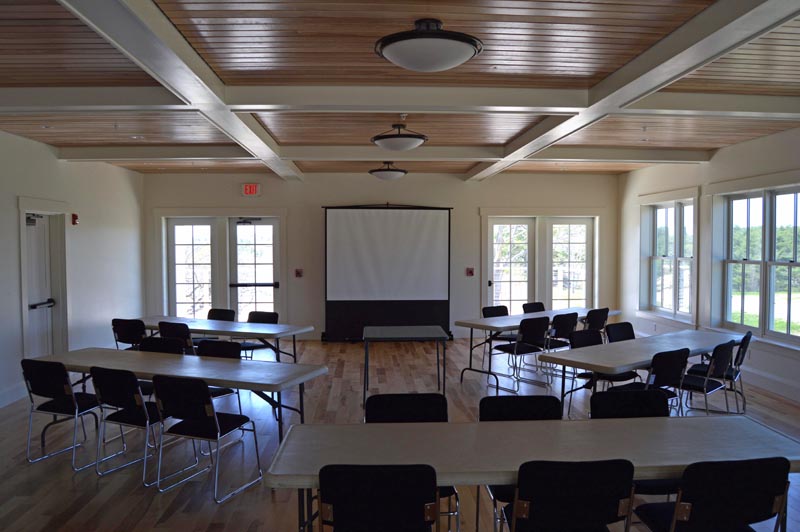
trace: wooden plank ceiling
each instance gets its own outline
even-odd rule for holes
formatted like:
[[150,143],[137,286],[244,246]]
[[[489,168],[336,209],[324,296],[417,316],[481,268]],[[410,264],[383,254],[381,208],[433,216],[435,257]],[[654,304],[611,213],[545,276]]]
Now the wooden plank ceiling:
[[[399,115],[387,113],[310,113],[264,112],[254,114],[281,145],[370,145],[370,137],[388,131],[393,123],[403,123]],[[428,136],[430,146],[477,146],[504,145],[522,132],[541,121],[542,116],[520,113],[478,113],[472,114],[413,114],[407,116],[405,123],[408,128]]]
[[[714,0],[670,0],[662,3],[645,0],[592,1],[440,0],[421,2],[390,0],[377,3],[371,1],[297,0],[254,2],[210,2],[194,0],[155,0],[163,12],[226,84],[239,85],[312,84],[337,85],[459,85],[480,86],[590,88],[707,7]],[[438,74],[422,74],[401,70],[375,55],[372,47],[379,37],[412,29],[415,18],[440,18],[447,29],[469,33],[484,41],[485,53],[456,69]]]
[[259,161],[251,160],[229,160],[200,159],[196,160],[175,160],[142,162],[138,161],[110,161],[108,163],[142,173],[247,173],[272,174],[271,170]]
[[[381,167],[381,162],[367,161],[362,162],[354,161],[297,161],[297,166],[304,172],[345,173],[366,173],[370,170]],[[471,162],[425,161],[405,161],[395,163],[396,167],[406,170],[410,173],[448,173],[459,174],[467,172],[475,163]],[[391,160],[390,156],[387,160]]]
[[156,81],[120,52],[53,0],[3,0],[0,4],[0,86],[8,87],[19,86],[130,86],[159,85]]
[[794,128],[800,127],[800,121],[703,117],[663,116],[610,116],[560,141],[557,145],[570,145],[620,147],[644,147],[709,150],[723,147]]
[[749,43],[742,46],[669,86],[666,90],[675,91],[750,94],[785,96],[800,96],[800,19],[796,19]]
[[516,173],[552,173],[559,172],[582,173],[609,174],[618,174],[644,168],[652,165],[645,163],[605,162],[582,162],[540,161],[522,161],[515,164],[505,171]]
[[58,147],[101,146],[179,145],[184,144],[225,145],[232,144],[231,140],[198,113],[191,111],[176,111],[174,112],[111,112],[86,114],[78,113],[56,114],[16,115],[0,116],[0,130]]

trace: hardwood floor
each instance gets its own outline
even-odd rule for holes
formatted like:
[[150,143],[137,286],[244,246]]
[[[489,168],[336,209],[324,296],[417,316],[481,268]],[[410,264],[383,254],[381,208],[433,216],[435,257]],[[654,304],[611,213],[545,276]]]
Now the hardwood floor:
[[[121,531],[146,530],[282,532],[295,530],[297,513],[294,490],[270,490],[261,483],[219,506],[212,501],[212,477],[205,474],[165,494],[141,486],[141,470],[138,465],[99,479],[92,470],[72,473],[67,454],[32,465],[25,462],[25,450],[28,404],[27,398],[0,410],[0,529],[12,531]],[[319,342],[298,342],[301,362],[328,365],[330,373],[309,383],[306,388],[306,410],[308,423],[361,423],[363,415],[360,403],[364,347],[360,344],[323,344]],[[381,343],[371,348],[370,393],[435,391],[434,345],[417,343]],[[459,339],[448,346],[448,397],[450,421],[469,421],[477,419],[478,400],[491,393],[483,376],[468,373],[463,384],[458,384],[459,372],[467,363],[467,342]],[[748,415],[800,440],[800,405],[748,385]],[[243,411],[257,422],[260,458],[265,472],[278,445],[276,425],[269,405],[252,394],[242,392]],[[245,445],[233,445],[222,454],[221,489],[228,489],[252,475],[255,462],[251,440],[245,439]],[[462,531],[475,529],[475,487],[459,487],[462,506]],[[800,530],[800,475],[793,473],[789,507],[789,530]],[[175,468],[190,459],[190,444],[178,443],[165,451],[167,467]],[[49,432],[48,448],[67,445],[70,429],[63,425]],[[484,491],[481,495],[481,531],[492,531],[490,506]],[[574,399],[572,418],[586,417],[588,395],[580,391]],[[82,464],[94,458],[94,430],[88,427],[88,450],[78,453]],[[133,434],[128,438],[130,452],[138,452],[142,443],[141,435]],[[523,385],[522,393],[537,394],[551,393],[544,388]],[[233,411],[236,399],[230,398],[218,408]],[[496,356],[492,366],[503,368],[506,356]],[[296,403],[297,393],[288,393],[287,402]],[[34,430],[43,425],[44,416],[38,416]],[[771,526],[763,525],[756,530],[772,530]],[[290,415],[288,421],[297,423],[297,416]],[[711,402],[722,406],[721,396]],[[633,525],[632,530],[647,530],[642,526]]]

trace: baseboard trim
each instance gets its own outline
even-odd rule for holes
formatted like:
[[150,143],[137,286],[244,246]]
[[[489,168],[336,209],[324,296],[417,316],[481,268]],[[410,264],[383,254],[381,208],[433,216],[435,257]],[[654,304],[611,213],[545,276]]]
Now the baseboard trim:
[[749,384],[779,395],[795,402],[800,403],[800,385],[798,382],[791,380],[755,369],[745,367],[743,370],[743,378],[745,385],[745,393]]
[[4,407],[24,397],[27,392],[23,382],[18,383],[0,390],[0,407]]

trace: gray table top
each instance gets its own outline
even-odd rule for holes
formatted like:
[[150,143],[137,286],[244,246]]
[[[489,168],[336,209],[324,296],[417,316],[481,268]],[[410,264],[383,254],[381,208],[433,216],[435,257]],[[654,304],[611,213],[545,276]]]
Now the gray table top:
[[286,324],[267,324],[240,322],[232,322],[220,320],[209,320],[177,317],[171,316],[147,316],[140,319],[145,323],[145,327],[151,330],[158,330],[158,321],[185,323],[192,333],[203,334],[216,334],[226,336],[244,338],[280,338],[314,331],[314,327]]
[[449,337],[442,327],[437,325],[422,325],[418,326],[370,326],[364,327],[363,336],[364,341],[419,341],[448,340]]
[[[457,320],[454,325],[468,328],[496,332],[505,332],[517,330],[521,321],[530,318],[534,318],[547,317],[552,320],[555,315],[571,313],[577,313],[579,319],[584,318],[590,309],[581,307],[574,307],[563,309],[545,311],[488,318],[479,318],[467,320]],[[616,310],[609,310],[609,317],[620,315],[622,311]]]

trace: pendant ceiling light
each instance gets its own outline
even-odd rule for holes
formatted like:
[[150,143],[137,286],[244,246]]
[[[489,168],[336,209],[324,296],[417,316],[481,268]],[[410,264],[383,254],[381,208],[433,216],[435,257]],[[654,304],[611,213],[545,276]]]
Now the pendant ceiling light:
[[396,168],[393,162],[383,162],[383,165],[379,168],[374,169],[369,171],[370,174],[382,180],[395,180],[405,176],[408,172],[403,169]]
[[426,19],[416,20],[414,30],[397,33],[386,36],[378,40],[375,45],[376,53],[396,65],[409,70],[420,72],[438,72],[455,68],[481,53],[484,44],[478,39],[470,35],[458,32],[443,30],[441,21],[437,19]]
[[392,129],[371,138],[371,142],[383,149],[394,151],[407,151],[418,147],[428,140],[427,136],[407,129],[404,124],[392,124]]

